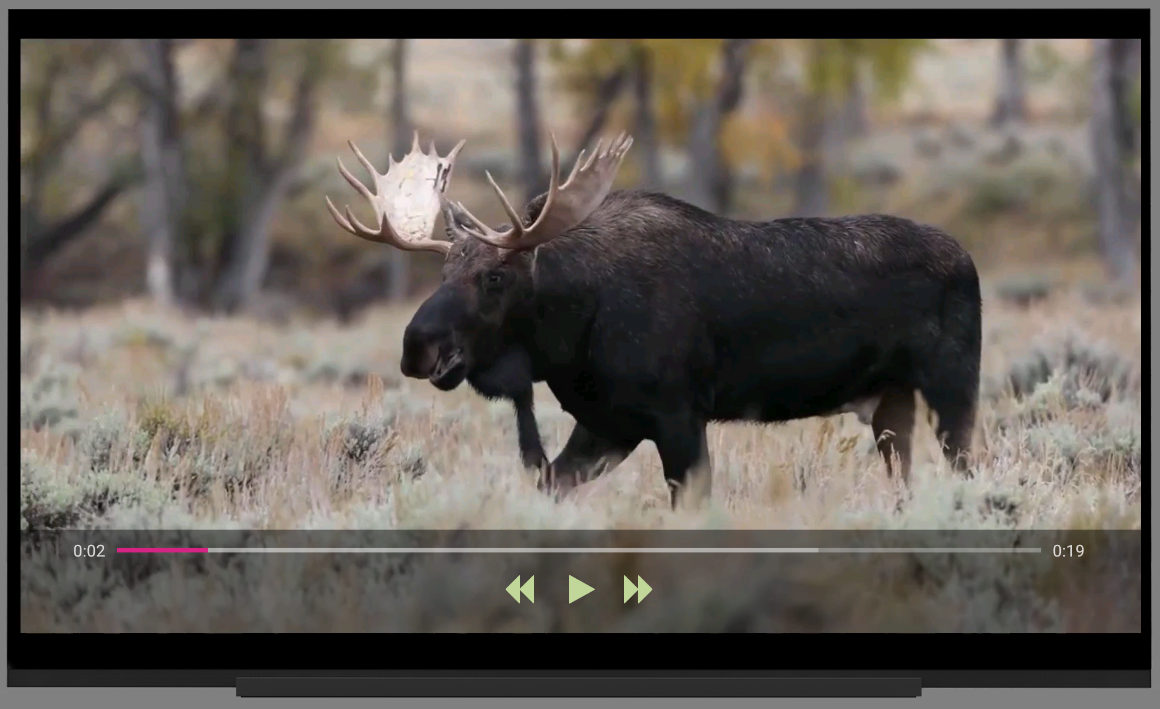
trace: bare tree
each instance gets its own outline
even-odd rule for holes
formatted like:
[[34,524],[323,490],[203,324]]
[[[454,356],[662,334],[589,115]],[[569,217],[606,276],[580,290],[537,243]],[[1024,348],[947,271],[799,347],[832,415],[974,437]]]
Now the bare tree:
[[[112,62],[120,61],[116,45],[106,39],[78,42],[41,43],[36,47],[22,42],[21,59],[28,69],[29,83],[22,86],[22,106],[31,109],[28,119],[35,127],[37,133],[30,149],[22,152],[20,162],[21,188],[20,228],[21,232],[21,281],[31,277],[55,254],[88,231],[115,200],[141,181],[142,173],[134,160],[117,160],[109,173],[88,199],[63,216],[51,217],[44,213],[44,196],[49,179],[59,168],[66,152],[86,124],[104,114],[129,86],[128,72],[118,71],[116,78],[91,93],[90,88],[95,82],[89,74]],[[36,49],[42,49],[43,56],[33,59]]]
[[187,189],[179,120],[177,79],[173,62],[174,40],[168,39],[139,39],[141,65],[140,76],[144,97],[144,108],[140,121],[140,144],[145,180],[139,211],[141,222],[147,235],[147,256],[146,285],[151,297],[163,304],[172,305],[177,299],[176,273],[181,272],[175,263],[176,246],[181,229]]
[[648,190],[658,190],[662,188],[663,178],[661,174],[659,150],[659,139],[653,99],[653,58],[649,48],[639,44],[634,47],[632,55],[633,69],[633,86],[636,112],[634,138],[639,147],[642,168],[641,173],[640,188]]
[[[412,127],[408,110],[408,95],[406,82],[408,46],[406,39],[394,39],[390,57],[392,80],[390,111],[392,138],[391,142],[393,155],[398,155],[400,159],[407,154],[412,142]],[[392,301],[402,301],[408,297],[410,288],[411,263],[410,254],[397,249],[387,249],[385,256],[388,260],[388,298]]]
[[1095,39],[1093,43],[1092,112],[1090,129],[1098,182],[1097,199],[1098,227],[1100,241],[1110,277],[1117,285],[1126,286],[1133,283],[1136,257],[1134,232],[1138,216],[1134,214],[1128,192],[1128,161],[1130,150],[1131,132],[1124,128],[1131,124],[1126,114],[1127,72],[1131,40],[1115,39]]
[[519,177],[525,196],[529,199],[542,192],[546,181],[541,163],[540,115],[536,90],[536,60],[534,39],[517,39],[513,53],[513,60],[516,77],[516,113],[519,165],[518,169]]
[[[268,231],[279,202],[310,184],[298,174],[314,119],[314,94],[326,64],[324,43],[300,43],[304,67],[292,89],[290,117],[277,152],[271,149],[263,106],[270,87],[269,40],[237,40],[227,76],[212,87],[194,105],[182,107],[174,55],[185,41],[158,39],[114,42],[105,40],[30,43],[22,46],[22,60],[27,60],[21,105],[35,136],[21,157],[22,274],[35,272],[45,261],[95,223],[114,200],[139,183],[145,184],[138,210],[147,245],[146,285],[151,295],[165,303],[200,301],[229,311],[247,304],[264,279],[269,254]],[[100,117],[131,87],[137,91],[141,109],[134,126],[141,152],[114,159],[105,181],[96,185],[90,198],[68,213],[47,218],[43,209],[46,184],[86,123]],[[212,160],[204,161],[205,151],[191,152],[189,140],[205,140],[212,146]]]
[[737,108],[741,101],[747,50],[753,39],[726,39],[721,47],[721,72],[714,95],[695,110],[690,137],[690,154],[692,165],[689,176],[689,201],[716,213],[724,213],[731,207],[733,195],[733,174],[720,151],[720,132],[725,119]]
[[1022,39],[1000,39],[1000,56],[998,82],[998,91],[995,105],[991,118],[992,126],[998,128],[1009,122],[1025,121],[1027,117],[1024,74],[1020,53]]
[[277,206],[285,196],[295,172],[303,160],[315,118],[314,97],[323,69],[323,48],[316,42],[304,43],[304,65],[292,101],[292,113],[280,155],[270,155],[266,143],[266,127],[261,105],[268,76],[267,60],[270,40],[238,39],[231,66],[232,96],[226,119],[228,184],[224,196],[228,203],[218,262],[218,273],[212,298],[215,308],[230,311],[244,307],[261,286],[269,259],[269,228]]

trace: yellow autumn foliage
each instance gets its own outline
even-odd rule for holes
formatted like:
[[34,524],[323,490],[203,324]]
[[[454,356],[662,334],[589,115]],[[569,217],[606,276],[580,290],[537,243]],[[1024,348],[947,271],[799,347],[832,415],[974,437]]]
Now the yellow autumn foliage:
[[723,156],[727,164],[735,165],[756,160],[761,166],[764,179],[771,180],[780,172],[796,170],[800,163],[800,156],[791,138],[789,122],[784,117],[771,113],[763,112],[756,115],[742,115],[736,113],[727,118],[722,127],[721,146]]
[[[652,54],[654,108],[660,141],[672,145],[685,145],[696,106],[711,96],[717,84],[723,39],[587,39],[579,40],[546,40],[549,60],[557,65],[563,88],[580,97],[591,98],[599,82],[630,62],[634,50],[642,47]],[[873,86],[872,99],[890,100],[896,97],[909,78],[916,55],[933,47],[928,40],[898,39],[789,39],[754,41],[747,49],[747,70],[763,77],[785,68],[789,59],[801,68],[796,83],[798,96],[820,91],[839,99],[849,91],[859,71],[868,70]],[[731,164],[758,159],[770,176],[777,171],[797,168],[800,158],[793,142],[795,117],[765,110],[732,113],[723,124],[720,138],[724,157]],[[628,90],[623,92],[610,111],[609,124],[613,127],[628,127],[633,119]]]

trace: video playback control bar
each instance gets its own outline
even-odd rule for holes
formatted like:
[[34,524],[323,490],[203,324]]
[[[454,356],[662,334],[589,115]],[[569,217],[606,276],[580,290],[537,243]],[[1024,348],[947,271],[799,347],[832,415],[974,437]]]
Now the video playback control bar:
[[[521,583],[521,576],[517,576],[505,589],[508,595],[512,597],[517,603],[521,603],[521,595],[534,605],[535,599],[535,578],[533,574],[526,582]],[[635,596],[638,603],[651,593],[652,587],[638,575],[635,583],[625,575],[623,579],[623,602],[626,603]],[[569,574],[568,579],[568,603],[571,604],[593,592],[596,588]]]
[[963,553],[986,554],[1037,554],[1043,551],[1040,547],[783,547],[693,547],[675,548],[651,547],[373,547],[117,547],[117,553],[145,553],[274,554],[331,554],[340,553],[363,554],[621,554],[629,553],[642,554],[954,554]]

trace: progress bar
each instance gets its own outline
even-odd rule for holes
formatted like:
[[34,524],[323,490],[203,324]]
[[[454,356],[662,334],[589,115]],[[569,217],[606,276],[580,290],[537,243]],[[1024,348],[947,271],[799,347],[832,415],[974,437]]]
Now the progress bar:
[[985,554],[1028,554],[1043,553],[1040,547],[994,548],[939,547],[889,548],[852,547],[842,548],[810,548],[736,547],[714,548],[701,547],[681,548],[567,547],[527,547],[523,548],[509,547],[456,548],[436,547],[389,547],[385,548],[363,547],[320,548],[268,547],[208,548],[117,548],[118,553],[302,554],[530,554],[615,554],[630,553],[653,554],[900,554],[945,554],[962,553]]

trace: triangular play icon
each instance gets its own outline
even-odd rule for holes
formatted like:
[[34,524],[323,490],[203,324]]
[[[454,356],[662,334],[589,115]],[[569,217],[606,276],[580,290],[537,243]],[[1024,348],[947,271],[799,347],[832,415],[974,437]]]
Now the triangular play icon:
[[624,584],[624,589],[623,602],[626,603],[637,592],[637,588],[627,576],[623,576]]
[[594,588],[572,576],[569,576],[568,599],[569,604],[570,604],[592,592]]
[[639,590],[638,598],[637,599],[639,604],[652,590],[650,586],[638,575],[637,583]]

